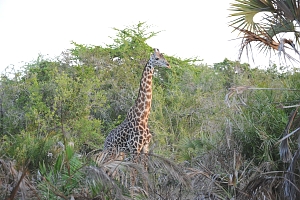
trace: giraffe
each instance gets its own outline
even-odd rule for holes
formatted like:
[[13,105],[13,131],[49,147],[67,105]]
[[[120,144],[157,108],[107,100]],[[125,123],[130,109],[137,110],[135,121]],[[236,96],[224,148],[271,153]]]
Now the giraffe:
[[151,107],[152,95],[152,79],[154,71],[154,67],[165,67],[170,68],[169,64],[159,50],[155,48],[153,53],[150,57],[144,68],[140,82],[140,86],[138,96],[136,100],[134,105],[128,111],[125,119],[119,126],[112,130],[106,138],[104,145],[104,150],[116,156],[119,155],[124,158],[124,153],[129,153],[132,157],[132,161],[136,163],[141,153],[145,154],[144,155],[144,167],[147,171],[147,157],[149,149],[149,145],[152,136],[149,130],[148,125],[148,120],[150,112]]

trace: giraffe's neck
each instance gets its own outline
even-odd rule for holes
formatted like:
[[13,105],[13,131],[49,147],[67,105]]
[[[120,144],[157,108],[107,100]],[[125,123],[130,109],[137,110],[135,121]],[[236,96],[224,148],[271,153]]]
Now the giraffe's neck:
[[138,96],[135,102],[135,105],[132,107],[127,116],[129,119],[133,119],[141,125],[146,126],[148,122],[148,118],[150,113],[152,97],[152,78],[154,70],[154,69],[149,62],[145,66],[140,83],[140,86]]

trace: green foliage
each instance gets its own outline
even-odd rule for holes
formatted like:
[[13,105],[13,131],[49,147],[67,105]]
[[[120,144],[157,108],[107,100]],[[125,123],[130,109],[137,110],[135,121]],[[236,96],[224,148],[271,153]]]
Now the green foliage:
[[275,144],[280,138],[286,126],[290,109],[280,109],[281,105],[289,104],[299,98],[297,91],[291,90],[289,88],[296,89],[300,88],[293,82],[294,76],[299,76],[296,72],[295,74],[285,73],[280,73],[276,70],[277,66],[273,66],[265,70],[254,69],[242,73],[247,76],[241,79],[236,79],[233,83],[232,87],[239,86],[245,86],[245,90],[234,95],[230,100],[231,111],[227,113],[228,118],[233,124],[233,132],[235,139],[242,148],[245,157],[252,159],[256,162],[256,164],[266,161],[267,162],[279,161],[279,153]]
[[[186,62],[184,66],[181,62],[181,66],[171,65],[172,69],[168,73],[162,86],[157,86],[155,85],[153,97],[153,109],[151,114],[150,123],[151,129],[157,136],[153,139],[158,139],[162,149],[168,149],[172,152],[178,152],[178,150],[182,148],[180,140],[186,141],[186,138],[195,139],[199,139],[201,135],[205,135],[213,140],[215,136],[214,131],[218,131],[217,126],[213,127],[211,125],[216,122],[218,114],[223,110],[217,111],[218,107],[222,105],[218,103],[213,108],[211,103],[217,100],[216,95],[222,90],[222,85],[214,84],[208,80],[218,79],[213,70],[205,66],[194,66]],[[160,148],[155,148],[158,153]],[[186,153],[183,148],[183,153]]]
[[66,197],[70,198],[71,195],[80,192],[79,187],[82,183],[84,181],[82,169],[84,165],[81,159],[76,155],[72,146],[68,145],[67,144],[66,148],[61,151],[58,155],[55,163],[53,167],[45,164],[44,162],[40,164],[39,168],[41,177],[41,182],[37,185],[39,186],[41,195],[46,199],[59,199],[59,197],[66,199]]
[[242,64],[237,61],[231,61],[226,58],[225,58],[223,62],[214,64],[214,70],[218,72],[218,75],[222,77],[223,78],[225,82],[224,85],[226,88],[227,89],[231,87],[232,85],[237,83],[243,79],[245,75],[249,75],[251,72],[250,67],[249,69],[249,64]]
[[42,137],[37,135],[33,132],[27,132],[23,131],[19,134],[15,136],[13,141],[10,140],[9,137],[2,137],[3,141],[2,148],[7,150],[1,155],[4,156],[13,158],[17,160],[20,166],[29,164],[28,168],[32,169],[37,168],[39,163],[38,162],[42,160],[46,160],[50,161],[48,155],[51,151],[51,149],[55,143],[55,137],[45,136]]
[[[71,198],[73,194],[83,194],[86,188],[90,198],[111,198],[116,190],[121,197],[123,192],[128,194],[128,190],[120,190],[121,181],[109,179],[101,170],[88,163],[91,167],[90,174],[97,175],[97,179],[91,179],[88,174],[81,170],[87,165],[83,159],[88,152],[102,148],[105,136],[114,128],[123,121],[129,108],[133,105],[138,94],[139,82],[143,68],[153,49],[145,42],[158,33],[149,31],[145,23],[141,23],[121,30],[115,29],[117,33],[113,44],[104,46],[90,46],[74,43],[74,48],[65,52],[58,60],[48,60],[40,56],[33,62],[24,66],[21,71],[12,75],[6,74],[2,75],[0,81],[0,135],[1,141],[0,156],[15,159],[20,167],[29,163],[29,170],[34,171],[40,170],[43,178],[38,184],[42,194],[47,199]],[[279,155],[275,143],[279,140],[288,120],[291,109],[281,109],[282,105],[298,103],[299,93],[284,88],[300,89],[299,72],[278,73],[276,65],[266,70],[249,69],[249,65],[226,59],[220,63],[216,63],[211,67],[198,63],[198,59],[188,59],[184,60],[165,55],[172,69],[156,69],[153,84],[153,100],[149,122],[150,130],[153,135],[151,146],[155,155],[162,155],[179,163],[188,163],[188,167],[198,167],[200,162],[211,170],[228,175],[228,171],[232,170],[232,162],[233,149],[238,149],[245,160],[249,163],[253,160],[256,165],[265,162],[278,163]],[[128,161],[119,166],[136,167]],[[106,163],[105,167],[115,168],[114,163]],[[68,146],[68,142],[73,142],[75,147]],[[243,90],[238,91],[237,86],[243,86]],[[162,187],[158,180],[152,181]],[[279,164],[273,168],[280,170]],[[58,146],[63,143],[65,148]],[[82,153],[83,158],[77,155]],[[290,148],[296,149],[296,145]]]
[[274,145],[279,139],[286,124],[286,119],[287,115],[284,111],[277,108],[276,105],[272,105],[273,102],[277,102],[273,98],[279,95],[275,94],[269,96],[264,92],[256,92],[253,98],[249,99],[248,104],[249,108],[243,109],[242,115],[238,116],[234,116],[235,119],[241,117],[242,121],[242,126],[237,126],[239,127],[236,131],[237,140],[241,142],[244,150],[245,156],[250,158],[254,158],[258,159],[258,163],[262,161],[273,161],[279,159],[278,152],[274,150]]
[[[44,60],[40,58],[35,62],[24,67],[24,76],[10,80],[4,76],[1,80],[2,98],[2,109],[4,113],[1,118],[2,124],[2,131],[1,136],[4,137],[7,145],[10,150],[6,152],[7,156],[18,159],[20,161],[30,159],[32,163],[38,163],[45,159],[45,155],[51,151],[50,145],[58,141],[67,139],[80,142],[80,144],[85,142],[95,148],[102,142],[104,137],[100,133],[100,129],[101,121],[90,114],[100,107],[105,103],[106,99],[105,95],[99,89],[101,81],[92,67],[82,66],[76,66],[65,69],[62,63]],[[52,141],[47,146],[48,141]],[[40,151],[41,147],[45,150]]]

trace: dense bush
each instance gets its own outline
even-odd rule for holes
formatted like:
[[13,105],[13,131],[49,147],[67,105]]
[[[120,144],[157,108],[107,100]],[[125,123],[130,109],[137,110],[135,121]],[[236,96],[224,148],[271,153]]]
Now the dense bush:
[[[117,34],[112,45],[103,46],[88,46],[74,43],[74,48],[63,53],[59,58],[51,60],[39,56],[37,60],[25,65],[19,72],[2,74],[0,81],[0,116],[1,158],[14,159],[19,167],[27,166],[34,177],[38,170],[45,179],[37,184],[43,197],[53,199],[89,194],[86,198],[104,197],[124,198],[129,194],[128,189],[120,180],[110,179],[101,173],[95,172],[99,178],[93,182],[86,182],[85,178],[90,175],[94,165],[85,155],[102,148],[105,136],[124,119],[127,111],[133,105],[138,93],[139,82],[143,68],[153,49],[145,42],[158,33],[148,32],[148,28],[143,22],[134,27],[129,27],[123,30],[116,29]],[[299,72],[279,73],[273,66],[267,70],[250,69],[248,65],[226,59],[212,67],[202,64],[196,59],[182,59],[165,55],[172,69],[156,69],[153,86],[153,101],[149,124],[153,137],[151,145],[151,153],[157,156],[153,158],[153,165],[152,177],[154,190],[164,192],[164,195],[170,195],[171,186],[181,191],[181,182],[167,183],[175,177],[167,175],[171,171],[177,171],[184,166],[193,180],[193,190],[189,189],[182,193],[173,193],[177,197],[200,197],[209,193],[225,198],[237,195],[238,191],[246,187],[253,171],[266,163],[270,163],[267,170],[286,170],[279,157],[278,142],[287,125],[292,108],[284,107],[299,102]],[[210,178],[214,174],[226,179],[228,186],[212,185],[216,178]],[[123,162],[122,173],[126,175],[126,169],[134,166]],[[290,151],[294,152],[298,147],[291,142]],[[207,175],[201,186],[199,175]],[[108,169],[113,164],[103,163],[100,165]],[[154,166],[162,166],[162,162],[167,170],[157,169]],[[236,173],[243,173],[242,178],[234,177]],[[88,172],[84,171],[87,166],[91,166]],[[157,198],[156,194],[152,193],[152,198]],[[111,181],[111,185],[107,186],[107,181]],[[295,121],[293,128],[298,128]],[[71,149],[70,144],[75,144]]]

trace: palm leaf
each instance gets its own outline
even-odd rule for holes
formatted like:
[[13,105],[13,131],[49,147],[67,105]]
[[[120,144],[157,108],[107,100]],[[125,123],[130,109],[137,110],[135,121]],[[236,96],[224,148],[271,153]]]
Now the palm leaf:
[[265,18],[265,19],[268,23],[269,24],[269,28],[264,30],[266,31],[266,33],[272,38],[278,34],[280,33],[295,32],[295,34],[298,33],[295,29],[294,23],[291,21],[284,19],[279,20],[272,18]]
[[190,184],[190,180],[189,178],[183,170],[182,168],[172,161],[171,160],[158,155],[153,154],[149,154],[149,169],[154,172],[157,173],[161,173],[168,174],[168,176],[174,180],[178,181],[178,183],[176,184],[182,185],[189,189],[190,189],[191,185]]
[[[232,11],[231,17],[236,18],[228,24],[240,32],[244,34],[240,51],[239,59],[245,48],[247,52],[251,49],[250,43],[257,42],[257,47],[260,52],[268,52],[272,49],[279,52],[279,56],[283,53],[285,61],[287,59],[294,61],[298,61],[296,59],[286,52],[285,48],[289,48],[299,55],[299,53],[293,41],[283,38],[278,38],[278,34],[282,33],[293,32],[297,43],[299,44],[299,33],[296,29],[296,25],[300,26],[300,12],[299,1],[295,0],[236,0],[231,6],[230,11]],[[254,22],[254,16],[259,13],[269,13],[259,22]],[[289,47],[284,45],[289,43]]]
[[30,179],[27,172],[27,166],[23,166],[23,170],[18,170],[15,162],[8,160],[0,159],[0,199],[40,199],[36,188],[34,184]]
[[[148,174],[144,169],[142,165],[134,163],[130,161],[126,161],[122,159],[117,159],[121,157],[118,154],[117,156],[112,158],[108,152],[104,151],[98,153],[94,155],[92,155],[92,159],[96,162],[97,167],[90,167],[94,173],[98,174],[100,174],[96,176],[101,178],[98,180],[105,180],[114,183],[112,182],[116,181],[120,182],[123,186],[127,188],[131,187],[130,190],[141,191],[140,187],[134,186],[130,186],[128,179],[130,178],[131,174],[131,172],[135,170],[140,177],[141,177],[141,181],[139,182],[143,183],[143,187],[145,188],[149,186],[151,190],[152,188],[152,184],[149,178]],[[117,189],[118,191],[117,185],[113,184],[112,186],[114,186],[116,191]]]
[[291,127],[297,113],[298,108],[295,109],[297,110],[292,111],[289,117],[289,120],[284,131],[283,135],[283,139],[281,139],[280,148],[280,156],[284,163],[285,162],[289,162],[292,158],[292,154],[290,150],[288,142],[288,138],[286,136],[289,134],[290,130]]
[[277,8],[276,13],[278,13],[277,17],[282,19],[284,18],[291,21],[296,20],[294,19],[299,20],[300,18],[300,9],[299,5],[300,5],[298,0],[273,0],[274,6],[275,4]]
[[[249,182],[237,195],[237,200],[248,199],[258,200],[262,199],[266,199],[273,200],[282,199],[283,194],[281,192],[282,188],[283,180],[281,176],[276,176],[276,174],[272,176],[268,174],[262,174],[252,178]],[[272,173],[274,172],[269,172]]]
[[[299,177],[299,175],[295,174],[298,172],[295,172],[297,165],[297,161],[299,160],[300,156],[300,151],[299,147],[298,149],[295,153],[292,159],[286,174],[285,173],[285,177],[283,185],[284,189],[284,196],[291,200],[294,200],[299,198],[299,193],[300,191],[296,183],[296,175],[298,179]],[[297,194],[298,192],[298,195]]]
[[232,14],[230,14],[230,17],[234,17],[237,19],[235,19],[230,22],[230,26],[236,27],[240,29],[244,29],[255,32],[257,29],[261,29],[259,24],[254,22],[254,16],[259,13],[264,12],[274,12],[275,10],[273,5],[270,0],[265,1],[261,0],[236,0],[237,3],[233,3],[231,4],[231,8],[228,10],[232,11]]

